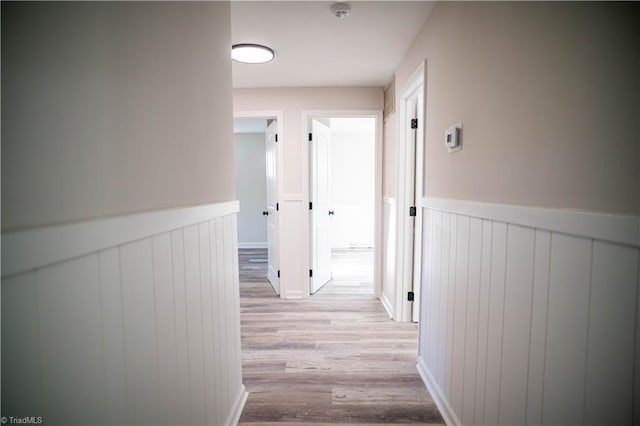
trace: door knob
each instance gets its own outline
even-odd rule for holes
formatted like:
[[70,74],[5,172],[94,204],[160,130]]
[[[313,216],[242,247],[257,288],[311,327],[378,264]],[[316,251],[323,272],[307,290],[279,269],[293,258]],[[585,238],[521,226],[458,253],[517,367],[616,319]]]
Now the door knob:
[[268,210],[266,210],[262,212],[262,215],[267,216],[268,216],[269,212],[268,214]]
[[336,213],[334,211],[330,210],[329,210],[328,214],[330,215],[334,215]]

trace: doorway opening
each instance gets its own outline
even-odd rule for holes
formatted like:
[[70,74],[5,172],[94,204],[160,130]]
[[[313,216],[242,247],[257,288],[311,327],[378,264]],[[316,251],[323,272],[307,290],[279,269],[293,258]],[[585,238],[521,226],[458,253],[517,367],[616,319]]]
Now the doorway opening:
[[241,258],[240,267],[267,277],[276,294],[280,294],[279,277],[279,222],[278,218],[280,189],[279,184],[281,174],[279,170],[281,154],[278,145],[278,134],[281,123],[280,113],[273,112],[234,113],[235,174],[236,197],[240,202],[240,210],[237,216],[238,224],[238,247]]
[[378,269],[376,264],[379,210],[378,142],[378,114],[336,114],[326,113],[322,114],[309,114],[307,119],[309,148],[309,257],[310,273],[309,292],[327,297],[378,297],[376,282]]

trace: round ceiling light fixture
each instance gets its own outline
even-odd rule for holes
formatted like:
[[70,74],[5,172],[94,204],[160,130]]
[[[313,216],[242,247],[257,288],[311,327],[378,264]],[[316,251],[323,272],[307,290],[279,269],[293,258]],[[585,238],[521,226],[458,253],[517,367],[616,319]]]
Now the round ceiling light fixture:
[[340,2],[341,3],[336,3],[331,6],[331,10],[334,16],[338,17],[336,18],[342,19],[349,16],[350,15],[351,7],[350,5],[346,3]]
[[244,43],[242,44],[236,44],[232,46],[232,51],[231,56],[233,60],[244,63],[253,64],[265,63],[274,59],[274,51],[271,49],[265,46],[257,44]]

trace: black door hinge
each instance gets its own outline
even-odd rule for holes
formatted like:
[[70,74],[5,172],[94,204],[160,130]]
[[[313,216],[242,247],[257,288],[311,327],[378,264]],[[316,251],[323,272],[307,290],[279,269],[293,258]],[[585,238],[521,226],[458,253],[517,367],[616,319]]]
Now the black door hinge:
[[278,135],[276,132],[275,137],[275,141],[277,144],[278,140]]
[[410,217],[416,217],[417,215],[417,210],[415,206],[411,206],[409,209],[409,213]]
[[313,207],[312,202],[309,202],[309,210],[312,210]]
[[312,133],[308,133],[308,141],[311,142],[312,140]]
[[276,210],[279,211],[279,203],[276,203]]
[[408,291],[407,300],[410,301],[414,301],[414,292],[410,291],[409,293]]
[[280,278],[280,270],[278,270],[277,273],[277,277]]
[[311,268],[309,271],[309,277],[313,277],[313,271]]
[[412,119],[411,118],[410,125],[411,129],[417,129],[418,127],[418,119],[416,118]]

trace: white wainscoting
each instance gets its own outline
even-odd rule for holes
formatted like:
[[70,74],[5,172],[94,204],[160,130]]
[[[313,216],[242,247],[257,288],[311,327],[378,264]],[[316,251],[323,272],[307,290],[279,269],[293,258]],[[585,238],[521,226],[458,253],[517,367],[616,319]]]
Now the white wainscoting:
[[637,217],[615,216],[426,198],[423,202],[423,267],[418,369],[449,424],[534,425],[608,424],[623,425],[638,424],[639,356],[637,345],[640,251],[638,246]]
[[[72,225],[22,231],[3,235],[2,319],[2,416],[43,416],[46,424],[189,424],[228,425],[237,423],[247,395],[242,383],[241,366],[236,217],[237,202],[141,214]],[[19,259],[16,264],[5,263],[10,259]]]
[[395,198],[385,196],[383,199],[383,206],[382,219],[383,233],[382,242],[384,257],[383,255],[382,276],[382,289],[380,299],[390,318],[394,318],[394,312],[396,288],[395,281],[395,266],[396,244],[396,231],[397,227],[396,220],[396,202]]

